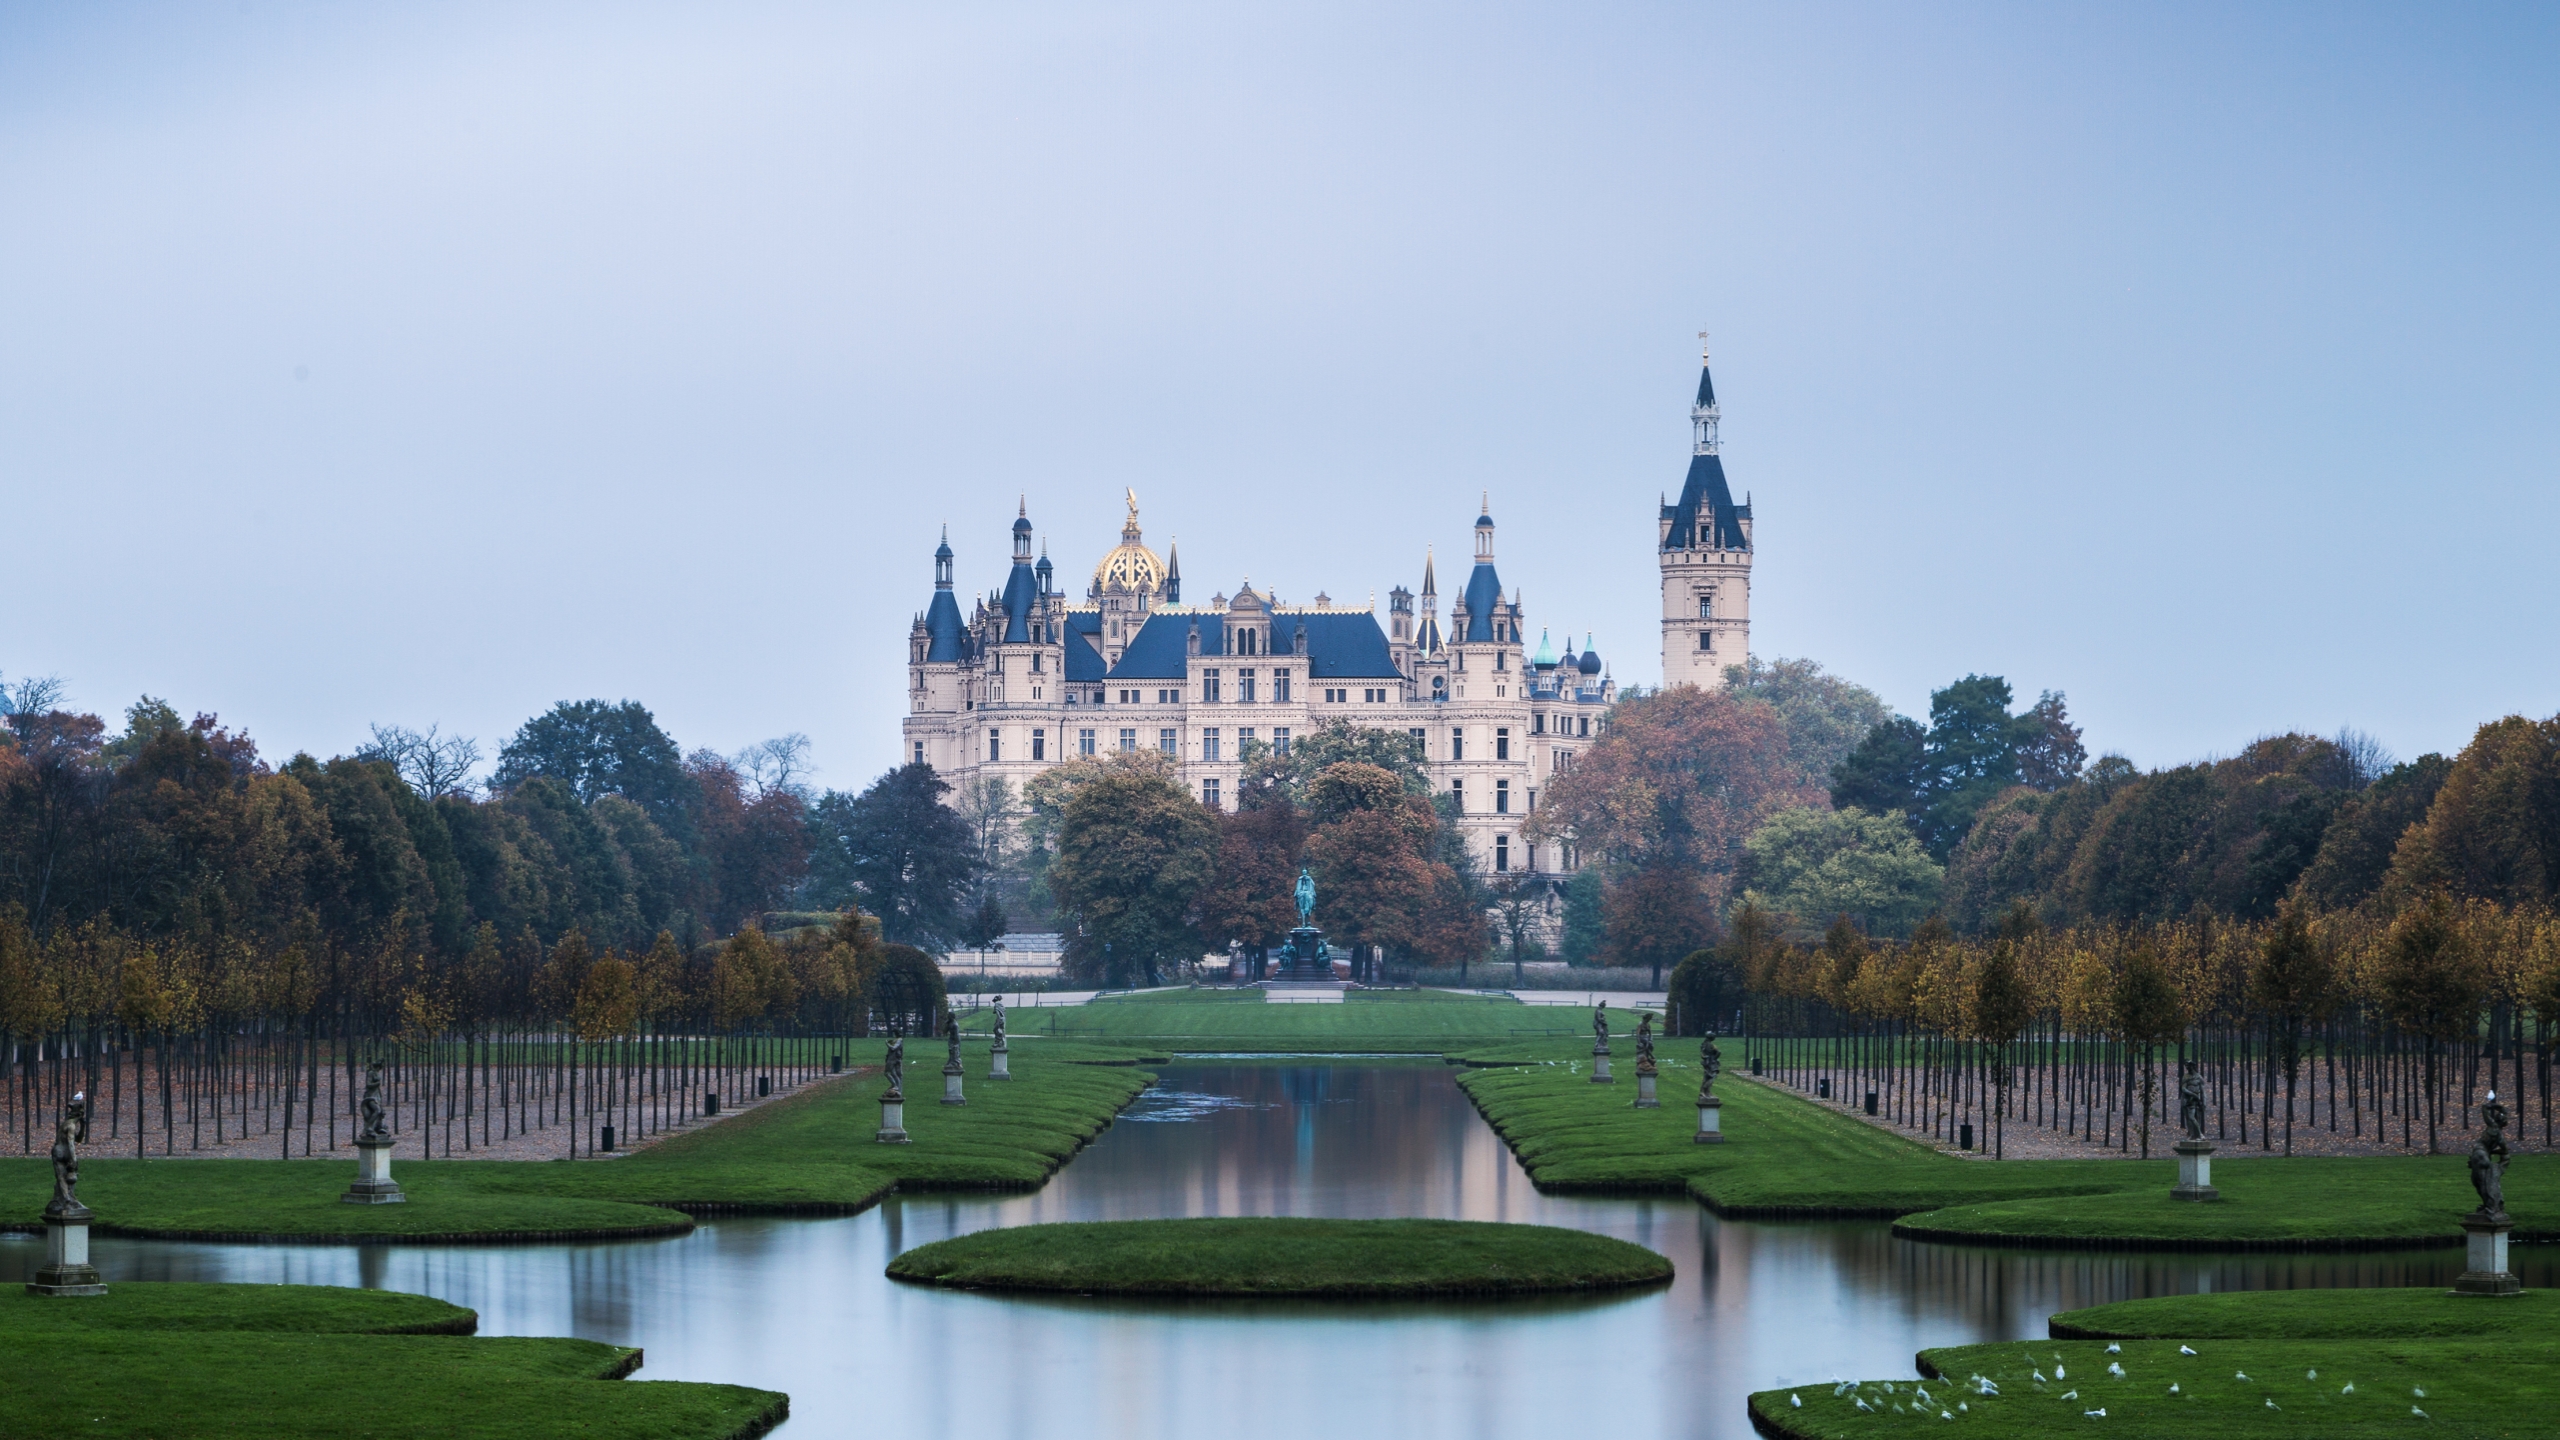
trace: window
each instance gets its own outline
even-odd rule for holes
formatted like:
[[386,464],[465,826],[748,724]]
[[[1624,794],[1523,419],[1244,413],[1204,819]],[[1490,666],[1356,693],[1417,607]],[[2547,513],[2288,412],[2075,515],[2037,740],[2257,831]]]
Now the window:
[[1579,735],[1587,737],[1590,732],[1590,721],[1588,715],[1580,718]]
[[1532,734],[1544,733],[1546,729],[1546,717],[1542,712],[1533,716]]
[[1500,814],[1510,814],[1510,782],[1507,778],[1496,781],[1495,794],[1495,813]]
[[1463,761],[1465,757],[1465,735],[1462,728],[1453,727],[1450,733],[1450,742],[1449,759],[1453,762]]
[[1508,835],[1496,836],[1494,852],[1494,867],[1497,873],[1507,873],[1510,868],[1510,845]]
[[1255,700],[1256,672],[1250,669],[1239,670],[1238,689],[1240,703],[1251,703]]
[[1204,779],[1202,786],[1202,800],[1205,807],[1214,811],[1221,808],[1220,781],[1214,778]]
[[1364,691],[1364,697],[1368,703],[1387,703],[1387,690],[1381,687]]
[[1713,591],[1702,591],[1698,596],[1698,619],[1710,619],[1713,615]]
[[1495,759],[1501,760],[1511,759],[1510,728],[1500,727],[1496,729],[1495,750]]
[[1703,651],[1712,651],[1712,632],[1701,631],[1698,636],[1698,650]]
[[1037,673],[1044,673],[1044,667],[1043,663],[1045,652],[1036,650],[1032,655],[1032,672]]
[[1275,670],[1274,675],[1274,684],[1273,703],[1287,703],[1291,696],[1291,675],[1287,670]]
[[1173,728],[1161,728],[1159,732],[1159,749],[1163,754],[1179,756],[1180,748],[1178,730]]
[[1095,688],[1092,694],[1092,703],[1097,704],[1106,703],[1106,691],[1101,688]]
[[914,764],[925,764],[925,748],[923,742],[915,742],[913,747],[914,755]]
[[[1218,762],[1221,758],[1220,730],[1214,727],[1203,730],[1202,747],[1202,760],[1209,762]],[[1210,781],[1213,791],[1216,782]]]
[[1290,754],[1291,732],[1287,727],[1275,727],[1273,731],[1273,746],[1275,754],[1285,758]]
[[1432,698],[1436,701],[1444,701],[1446,697],[1446,677],[1434,675],[1431,682]]
[[[1527,808],[1530,813],[1535,813],[1537,793],[1536,788],[1532,787],[1527,790]],[[1533,861],[1528,868],[1535,869]]]
[[1119,730],[1119,749],[1125,753],[1135,752],[1137,748],[1137,730],[1132,727],[1124,727]]
[[1157,703],[1167,704],[1180,703],[1180,691],[1176,689],[1160,689],[1157,693]]
[[991,729],[988,733],[987,760],[991,763],[1000,761],[1000,732]]
[[1256,731],[1249,727],[1238,729],[1237,736],[1239,745],[1240,759],[1244,748],[1255,742]]
[[1463,777],[1451,780],[1450,793],[1455,811],[1461,814],[1465,813],[1465,795]]
[[1078,733],[1078,754],[1085,756],[1093,756],[1097,753],[1096,738],[1096,730],[1092,728],[1081,728]]
[[1497,672],[1507,671],[1507,650],[1496,650],[1496,668]]
[[1219,669],[1208,669],[1203,671],[1202,690],[1203,701],[1207,703],[1218,703],[1220,699],[1221,680]]
[[1418,761],[1427,761],[1427,739],[1425,730],[1419,726],[1408,730],[1413,758]]
[[1347,698],[1347,689],[1327,687],[1323,691],[1323,702],[1329,704],[1346,702]]
[[1455,653],[1455,667],[1457,671],[1462,672],[1466,669],[1466,652],[1458,649]]
[[1032,730],[1031,743],[1031,759],[1035,761],[1045,760],[1045,728],[1036,728]]

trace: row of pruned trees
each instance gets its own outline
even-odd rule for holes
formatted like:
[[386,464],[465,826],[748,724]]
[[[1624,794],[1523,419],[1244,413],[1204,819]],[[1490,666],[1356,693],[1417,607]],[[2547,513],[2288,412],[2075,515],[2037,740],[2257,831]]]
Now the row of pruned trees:
[[2540,906],[2507,906],[2435,892],[2398,910],[2316,914],[2292,907],[2263,922],[2199,917],[2156,925],[2048,930],[2020,903],[1991,935],[1960,936],[1934,921],[1905,942],[1874,942],[1843,921],[1815,945],[1787,943],[1775,918],[1746,903],[1720,944],[1684,959],[1671,978],[1672,1021],[1682,1034],[1720,1027],[1752,1034],[1754,1052],[1791,1082],[1857,1105],[1872,1091],[1880,1114],[1953,1140],[1969,1124],[1994,1148],[2007,1124],[2031,1124],[2097,1144],[2150,1153],[2153,1122],[2174,1113],[2178,1063],[2193,1060],[2208,1088],[2213,1138],[2291,1151],[2297,1127],[2433,1151],[2493,1087],[2529,1104],[2551,1143],[2553,1043],[2560,1040],[2560,921]]
[[775,938],[749,926],[722,942],[688,948],[663,931],[644,949],[597,946],[575,928],[546,944],[528,929],[508,938],[484,924],[458,956],[417,942],[400,919],[351,944],[308,918],[279,944],[142,936],[96,921],[39,935],[15,905],[0,910],[0,1059],[6,1059],[5,1128],[22,1151],[39,1146],[48,1114],[76,1089],[92,1095],[97,1143],[143,1156],[256,1144],[289,1158],[351,1141],[365,1064],[386,1063],[395,1125],[428,1156],[466,1153],[560,1126],[568,1153],[649,1134],[699,1113],[711,1093],[730,1097],[842,1063],[843,1039],[888,1023],[919,1032],[934,1024],[945,1002],[938,966],[920,950],[880,941],[876,920],[855,912]]

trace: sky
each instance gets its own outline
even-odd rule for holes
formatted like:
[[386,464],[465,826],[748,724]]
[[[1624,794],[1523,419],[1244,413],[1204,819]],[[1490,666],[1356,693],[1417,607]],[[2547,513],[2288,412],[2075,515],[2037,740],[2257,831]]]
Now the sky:
[[898,759],[906,639],[947,524],[964,597],[1001,586],[1018,502],[1075,591],[1116,536],[1128,487],[1156,548],[1177,537],[1188,598],[1254,585],[1353,605],[1418,582],[1427,546],[1454,591],[1482,496],[1532,630],[1592,637],[1621,685],[1660,679],[1654,508],[1685,472],[1700,330],[1711,332],[1727,472],[1756,505],[1753,651],[1816,660],[1921,716],[1932,688],[1977,671],[2065,695],[2091,746],[2155,767],[2231,753],[2263,733],[2361,727],[2404,757],[2457,749],[2483,720],[2560,710],[2555,409],[2560,389],[2560,9],[2524,6],[1393,5],[101,4],[0,7],[0,679],[59,674],[74,705],[114,716],[144,692],[248,730],[270,758],[351,751],[374,723],[445,727],[495,751],[522,720],[565,698],[640,699],[688,749],[806,733],[822,785],[855,789]]

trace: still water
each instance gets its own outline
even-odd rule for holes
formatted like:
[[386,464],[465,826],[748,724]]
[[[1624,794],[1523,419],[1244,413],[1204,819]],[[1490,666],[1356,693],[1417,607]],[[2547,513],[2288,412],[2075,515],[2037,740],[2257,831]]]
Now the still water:
[[[1686,1200],[1542,1197],[1439,1064],[1199,1064],[1163,1067],[1162,1082],[1040,1192],[1016,1196],[910,1196],[843,1220],[719,1220],[680,1238],[589,1246],[468,1248],[214,1246],[100,1239],[96,1259],[110,1279],[210,1279],[355,1284],[429,1293],[480,1311],[483,1334],[573,1335],[647,1348],[645,1378],[731,1381],[789,1392],[793,1417],[781,1435],[829,1437],[885,1426],[942,1437],[1052,1437],[1559,1436],[1608,1431],[1738,1439],[1750,1434],[1741,1397],[1766,1386],[1906,1376],[1920,1347],[2040,1335],[2051,1311],[2142,1295],[2271,1287],[2448,1284],[2461,1265],[2459,1249],[2340,1257],[2074,1256],[1922,1245],[1892,1239],[1881,1222],[1725,1222]],[[1253,1214],[1440,1217],[1565,1225],[1633,1240],[1673,1258],[1679,1275],[1671,1286],[1609,1299],[1390,1304],[1029,1299],[905,1288],[881,1273],[901,1249],[989,1227],[1062,1220]],[[0,1281],[40,1264],[38,1243],[0,1238]],[[2517,1267],[2530,1287],[2560,1282],[2560,1263],[2523,1250]]]

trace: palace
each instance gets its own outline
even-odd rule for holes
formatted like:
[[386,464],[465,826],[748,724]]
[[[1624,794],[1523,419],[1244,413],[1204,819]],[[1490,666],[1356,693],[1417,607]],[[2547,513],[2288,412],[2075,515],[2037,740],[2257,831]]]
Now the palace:
[[[1543,785],[1604,731],[1617,688],[1590,639],[1557,655],[1543,629],[1532,652],[1519,596],[1499,580],[1489,504],[1475,520],[1473,568],[1442,616],[1433,563],[1427,552],[1419,596],[1397,585],[1385,613],[1337,606],[1324,594],[1298,606],[1246,583],[1201,605],[1184,605],[1177,549],[1162,558],[1144,543],[1133,493],[1120,543],[1098,563],[1080,602],[1062,592],[1023,507],[1012,527],[1010,575],[964,617],[955,593],[948,534],[934,555],[935,593],[910,630],[910,712],[903,725],[908,757],[960,783],[994,775],[1018,787],[1066,758],[1150,748],[1171,757],[1188,788],[1213,809],[1234,795],[1248,744],[1286,752],[1295,737],[1335,721],[1408,734],[1437,792],[1449,796],[1471,849],[1489,872],[1570,870],[1576,857],[1530,844],[1519,832]],[[1717,447],[1718,407],[1702,360],[1690,465],[1678,503],[1661,505],[1658,524],[1664,684],[1722,685],[1724,668],[1748,656],[1752,511],[1731,498]]]

